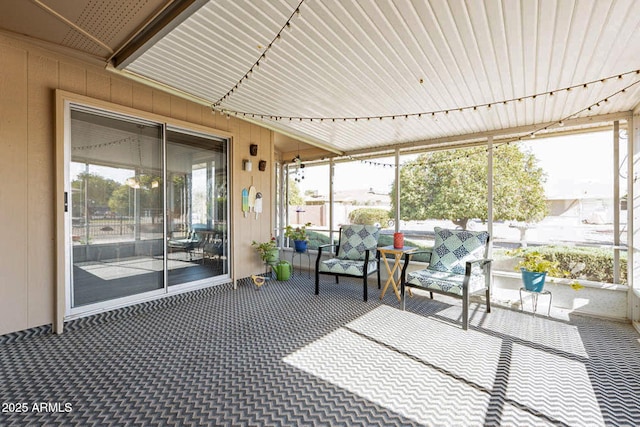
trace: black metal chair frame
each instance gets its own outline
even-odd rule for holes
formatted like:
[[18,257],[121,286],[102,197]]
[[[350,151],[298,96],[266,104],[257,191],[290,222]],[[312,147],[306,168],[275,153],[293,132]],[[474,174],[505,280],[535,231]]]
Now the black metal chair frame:
[[[322,259],[323,249],[331,247],[335,247],[335,257],[339,253],[340,243],[340,239],[342,235],[342,227],[339,232],[339,239],[337,244],[327,244],[319,246],[315,266],[315,295],[319,295],[319,274],[335,276],[336,283],[339,283],[339,277],[363,277],[363,299],[366,303],[368,299],[368,276],[374,273],[372,272],[368,272],[368,267],[371,249],[365,252],[363,275],[353,275],[340,273],[326,272],[319,272],[319,266]],[[380,272],[380,260],[379,253],[376,249],[375,259],[377,264],[377,273],[378,289],[381,289]]]
[[[462,295],[436,289],[427,288],[414,284],[406,282],[406,272],[410,263],[410,258],[415,255],[420,254],[428,254],[430,259],[431,250],[426,250],[422,251],[417,251],[405,254],[404,259],[404,264],[401,275],[401,300],[402,310],[405,310],[405,287],[429,291],[431,300],[433,297],[433,293],[436,293],[462,299],[462,326],[464,330],[468,330],[469,316],[469,303],[470,295],[479,293],[484,291],[486,299],[486,312],[490,314],[491,310],[490,293],[491,295],[491,266],[492,260],[485,258],[470,260],[465,262],[465,273],[463,281],[463,291]],[[472,268],[474,264],[479,264],[484,271],[485,281],[485,287],[472,293],[469,292],[469,284],[471,277]]]

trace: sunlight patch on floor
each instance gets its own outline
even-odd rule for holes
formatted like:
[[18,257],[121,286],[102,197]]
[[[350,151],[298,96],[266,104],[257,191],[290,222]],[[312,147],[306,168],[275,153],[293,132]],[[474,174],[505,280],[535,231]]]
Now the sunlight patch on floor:
[[[435,425],[479,425],[483,423],[489,400],[489,395],[434,368],[412,359],[350,331],[341,328],[284,358],[285,362],[295,367],[415,421]],[[473,405],[461,405],[461,402],[473,402]],[[434,406],[438,408],[437,414],[433,410]]]
[[[113,280],[145,274],[151,272],[159,272],[163,270],[163,262],[161,259],[149,258],[136,258],[117,261],[93,262],[78,263],[76,266],[87,272],[104,280]],[[175,260],[168,260],[168,270],[197,266],[195,263]]]

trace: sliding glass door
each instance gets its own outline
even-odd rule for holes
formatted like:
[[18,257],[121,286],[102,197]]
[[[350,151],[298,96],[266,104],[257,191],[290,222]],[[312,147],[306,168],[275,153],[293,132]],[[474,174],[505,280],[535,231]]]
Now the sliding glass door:
[[69,119],[67,145],[67,204],[66,223],[70,269],[67,290],[67,315],[124,304],[191,286],[204,286],[228,275],[227,196],[227,140],[170,127],[163,124],[80,106],[71,105],[68,114]]
[[227,246],[227,173],[226,142],[179,131],[167,130],[167,223],[168,285],[173,286],[228,273]]
[[162,164],[162,126],[138,121],[131,121],[80,110],[71,110],[71,158],[70,171],[71,243],[73,284],[72,289],[72,306],[76,307],[160,289],[164,288],[163,265]]

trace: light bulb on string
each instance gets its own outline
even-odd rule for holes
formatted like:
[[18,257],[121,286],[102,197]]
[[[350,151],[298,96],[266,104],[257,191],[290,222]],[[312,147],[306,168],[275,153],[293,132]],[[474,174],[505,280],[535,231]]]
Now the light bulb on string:
[[[540,97],[546,96],[550,97],[555,95],[559,91],[569,91],[573,88],[587,88],[600,81],[604,82],[612,79],[624,77],[632,72],[628,72],[606,78],[578,84],[572,86],[520,97],[516,98],[474,105],[458,107],[442,110],[426,112],[405,113],[389,115],[372,116],[342,117],[304,117],[274,116],[264,116],[276,121],[287,119],[291,120],[296,119],[301,122],[308,121],[308,122],[330,120],[335,123],[336,120],[341,120],[346,123],[347,122],[369,121],[376,118],[381,121],[385,119],[395,120],[404,117],[407,121],[411,115],[421,118],[423,114],[430,114],[435,121],[439,121],[437,115],[442,114],[447,117],[450,112],[464,112],[468,110],[478,111],[481,108],[485,107],[489,110],[493,109],[494,104],[500,104],[507,105],[514,101],[534,100]],[[213,108],[221,113],[226,115],[233,114],[237,116],[241,114],[246,117],[249,113],[235,113],[230,110],[221,110],[220,103],[226,100],[240,88],[237,83],[221,100],[213,104]],[[605,98],[581,111],[592,111],[595,107],[600,107],[602,102],[608,102],[609,98]],[[257,63],[262,62],[266,59],[266,50],[259,58]],[[611,95],[610,96],[625,92],[631,85]],[[640,74],[640,70],[634,70],[633,74]],[[251,69],[246,76],[250,74]],[[631,84],[640,83],[640,81]]]

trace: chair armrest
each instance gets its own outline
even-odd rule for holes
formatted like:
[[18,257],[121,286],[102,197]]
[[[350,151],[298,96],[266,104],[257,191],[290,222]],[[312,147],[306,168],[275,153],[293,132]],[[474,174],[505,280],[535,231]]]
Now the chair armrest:
[[422,254],[431,254],[431,249],[426,249],[428,250],[419,250],[405,253],[403,259],[404,257],[404,261],[405,265],[407,265],[413,255]]
[[316,269],[317,269],[322,256],[323,249],[336,246],[336,244],[322,244],[324,245],[319,245],[317,251],[316,265]]
[[466,261],[465,266],[465,275],[470,277],[473,264],[480,264],[480,267],[483,268],[488,264],[490,266],[493,260],[491,259],[479,258],[481,259],[477,259]]
[[335,247],[338,245],[334,244],[323,244],[318,246],[318,253],[320,254],[324,248]]
[[332,244],[331,243],[327,244],[319,245],[318,248],[323,248],[328,247],[337,246],[336,244]]
[[408,255],[422,254],[425,253],[430,253],[433,251],[430,249],[426,249],[422,250],[418,250],[405,253],[405,257]]
[[430,261],[431,249],[427,249],[429,250],[419,250],[405,253],[403,258],[404,264],[403,262],[403,267],[401,273],[401,283],[405,283],[406,272],[408,267],[410,263],[411,256],[418,254],[429,254],[429,259]]
[[467,264],[473,264],[478,263],[482,264],[479,266],[484,267],[484,265],[492,263],[493,259],[481,258],[479,259],[477,259],[466,261]]

